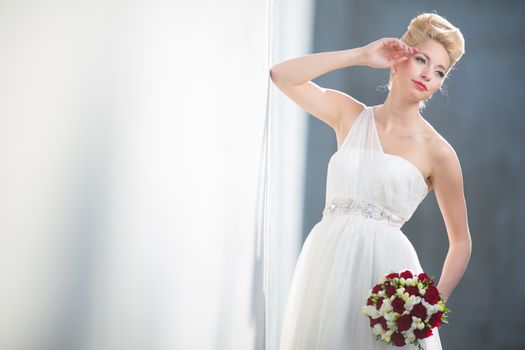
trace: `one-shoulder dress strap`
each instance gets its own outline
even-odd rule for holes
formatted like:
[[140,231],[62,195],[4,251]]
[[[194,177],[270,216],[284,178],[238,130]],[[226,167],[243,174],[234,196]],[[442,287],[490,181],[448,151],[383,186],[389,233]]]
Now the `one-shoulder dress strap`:
[[372,120],[372,106],[365,106],[353,123],[344,140],[339,150],[356,148],[366,150],[371,150],[376,151],[380,150],[378,141],[374,132]]

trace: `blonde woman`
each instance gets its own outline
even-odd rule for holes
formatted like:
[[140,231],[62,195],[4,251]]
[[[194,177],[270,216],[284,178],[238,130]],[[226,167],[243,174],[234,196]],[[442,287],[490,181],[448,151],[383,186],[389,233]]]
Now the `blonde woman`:
[[[430,190],[434,190],[444,220],[449,241],[449,249],[437,287],[442,298],[448,300],[464,273],[471,254],[471,243],[460,163],[453,148],[419,113],[429,98],[441,88],[450,71],[464,53],[464,39],[459,29],[437,13],[423,13],[411,21],[405,34],[400,38],[382,38],[364,46],[345,50],[312,54],[284,61],[273,66],[270,73],[273,82],[282,92],[310,114],[329,125],[336,132],[337,150],[330,159],[327,172],[326,203],[322,218],[309,233],[298,258],[286,304],[279,350],[366,350],[391,348],[372,334],[368,318],[360,312],[369,290],[388,272],[410,269],[418,273],[424,272],[412,245],[400,228],[409,219]],[[380,69],[390,69],[389,93],[383,104],[368,106],[343,92],[318,86],[310,80],[333,70],[357,65]],[[442,349],[438,330],[434,327],[433,336],[419,340],[424,349],[438,350]]]

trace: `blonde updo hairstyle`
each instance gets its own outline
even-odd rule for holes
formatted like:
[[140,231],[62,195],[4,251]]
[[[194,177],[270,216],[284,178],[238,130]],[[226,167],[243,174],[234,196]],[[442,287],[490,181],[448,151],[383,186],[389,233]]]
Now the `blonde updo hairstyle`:
[[[446,19],[436,13],[423,13],[412,19],[405,32],[400,39],[402,41],[408,45],[412,46],[416,46],[424,42],[429,39],[434,39],[443,45],[447,52],[450,59],[450,64],[444,78],[448,78],[448,73],[459,60],[465,52],[463,35],[460,30]],[[388,87],[390,91],[392,84],[393,73],[391,69]],[[425,107],[425,101],[420,101],[420,107]],[[442,87],[439,91],[443,92]]]

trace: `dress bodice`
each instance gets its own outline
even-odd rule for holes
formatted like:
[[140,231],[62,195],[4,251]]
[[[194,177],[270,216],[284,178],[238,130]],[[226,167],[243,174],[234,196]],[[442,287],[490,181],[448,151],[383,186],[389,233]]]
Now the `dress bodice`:
[[408,221],[428,192],[428,187],[422,174],[416,166],[401,156],[390,154],[384,152],[379,138],[372,106],[367,106],[358,116],[345,138],[338,151],[333,154],[328,164],[326,190],[326,205],[340,198],[351,198],[361,201],[365,200],[378,205],[399,218],[402,223]]

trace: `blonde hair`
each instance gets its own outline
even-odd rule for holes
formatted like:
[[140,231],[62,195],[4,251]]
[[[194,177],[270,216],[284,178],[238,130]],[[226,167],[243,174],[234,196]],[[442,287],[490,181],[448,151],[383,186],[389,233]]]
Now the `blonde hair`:
[[[446,72],[446,78],[448,77],[448,73],[465,53],[464,38],[459,28],[450,23],[448,20],[434,12],[431,13],[423,13],[412,19],[405,32],[400,39],[402,41],[408,45],[412,46],[416,46],[424,42],[429,39],[433,39],[442,44],[447,52],[450,60],[450,64]],[[391,70],[388,86],[389,91],[391,88],[393,75]],[[426,100],[420,102],[420,107],[425,107]]]

